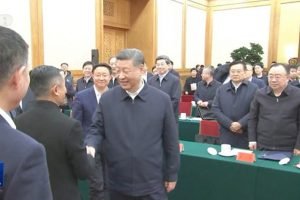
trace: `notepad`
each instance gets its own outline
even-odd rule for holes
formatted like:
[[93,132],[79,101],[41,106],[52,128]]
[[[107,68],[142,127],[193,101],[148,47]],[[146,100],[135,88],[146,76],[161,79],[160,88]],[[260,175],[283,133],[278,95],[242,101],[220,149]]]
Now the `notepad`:
[[292,156],[292,152],[284,151],[262,151],[262,152],[258,154],[257,158],[261,159],[265,159],[270,160],[278,161],[284,158],[291,158]]

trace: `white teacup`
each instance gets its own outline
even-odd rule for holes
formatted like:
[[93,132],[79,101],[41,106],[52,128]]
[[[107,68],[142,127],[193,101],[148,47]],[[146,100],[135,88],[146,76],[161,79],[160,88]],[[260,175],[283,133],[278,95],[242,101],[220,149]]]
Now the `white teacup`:
[[221,152],[227,154],[225,153],[230,153],[231,151],[231,145],[229,144],[221,144]]
[[181,119],[186,119],[187,115],[186,117],[186,113],[181,113],[180,116]]

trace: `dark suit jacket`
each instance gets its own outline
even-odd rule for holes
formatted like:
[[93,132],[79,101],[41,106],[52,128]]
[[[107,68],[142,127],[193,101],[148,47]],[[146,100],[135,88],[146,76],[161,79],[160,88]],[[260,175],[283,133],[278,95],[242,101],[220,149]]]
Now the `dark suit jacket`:
[[157,88],[163,91],[169,95],[171,99],[175,116],[176,120],[178,116],[178,110],[179,102],[181,95],[181,89],[180,82],[179,78],[168,72],[166,76],[163,79],[161,84],[160,86],[160,82],[159,75],[156,75],[151,78],[148,82],[148,84]]
[[94,84],[92,76],[88,81],[87,83],[84,79],[84,77],[81,78],[77,80],[76,88],[76,92],[78,92],[85,89],[93,86]]
[[99,149],[103,139],[104,154],[106,158],[110,189],[132,196],[141,196],[153,193],[162,189],[164,181],[176,181],[179,165],[178,132],[171,105],[170,98],[165,93],[145,83],[144,87],[133,101],[124,89],[118,86],[104,93],[102,96],[96,111],[92,126],[86,139],[86,143]]
[[119,85],[118,80],[117,78],[114,79],[114,83],[113,80],[113,78],[111,78],[111,79],[108,86],[110,88],[112,88],[118,85]]
[[257,88],[264,88],[266,85],[264,81],[260,79],[253,77],[252,78],[251,82],[256,85],[259,87]]
[[93,115],[96,110],[98,104],[97,102],[96,95],[94,89],[94,87],[91,87],[76,94],[73,102],[72,111],[72,116],[80,122],[83,128],[84,135],[86,136],[89,128],[92,123],[92,119]]
[[19,131],[12,128],[0,114],[0,145],[1,149],[0,154],[0,159],[4,164],[4,188],[0,190],[0,199],[11,200],[52,200],[52,195],[50,187],[48,170],[46,160],[45,150],[43,146],[31,138]]
[[[220,125],[220,133],[221,131],[220,140],[221,144],[230,144],[234,147],[241,148],[248,148],[248,143],[247,126],[249,117],[250,105],[251,102],[257,89],[256,85],[247,81],[242,82],[242,83],[235,92],[233,85],[231,80],[230,82],[223,85],[218,88],[212,105],[212,109]],[[239,122],[242,126],[243,134],[236,134],[230,131],[230,127],[232,122]]]
[[77,179],[86,179],[89,175],[89,168],[85,146],[83,146],[83,139],[82,130],[79,122],[61,113],[58,106],[52,102],[48,101],[36,101],[28,111],[18,116],[15,121],[18,129],[22,130],[45,146],[50,177],[50,181],[54,199],[57,200],[80,200],[80,195],[77,183]]

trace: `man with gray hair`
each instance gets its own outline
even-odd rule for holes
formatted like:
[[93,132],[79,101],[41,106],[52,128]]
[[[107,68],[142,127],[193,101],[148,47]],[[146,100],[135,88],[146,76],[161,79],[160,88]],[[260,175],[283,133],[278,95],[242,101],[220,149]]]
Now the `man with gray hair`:
[[123,49],[117,56],[116,69],[120,86],[117,86],[103,94],[96,111],[93,122],[86,140],[87,148],[87,152],[93,156],[95,152],[95,148],[99,149],[103,144],[103,150],[107,165],[109,183],[108,183],[110,199],[115,200],[166,200],[167,196],[166,192],[170,192],[175,188],[179,166],[179,152],[178,133],[171,102],[169,96],[163,92],[144,83],[142,76],[144,73],[144,57],[141,51],[137,49]]
[[50,187],[48,170],[46,162],[45,148],[33,139],[22,132],[16,130],[16,126],[13,121],[7,113],[11,110],[18,106],[21,100],[25,95],[30,81],[29,76],[29,67],[27,66],[28,52],[28,46],[21,36],[14,31],[10,29],[0,26],[0,108],[0,145],[1,149],[0,154],[0,199],[11,200],[15,199],[30,200],[52,200],[52,195]]

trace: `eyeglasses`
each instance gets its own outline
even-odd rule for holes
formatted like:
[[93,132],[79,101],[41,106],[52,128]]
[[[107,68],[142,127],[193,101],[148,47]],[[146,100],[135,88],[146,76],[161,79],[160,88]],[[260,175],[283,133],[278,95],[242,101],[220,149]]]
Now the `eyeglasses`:
[[284,75],[276,74],[269,74],[268,77],[270,79],[276,79],[276,80],[280,79],[284,77]]

